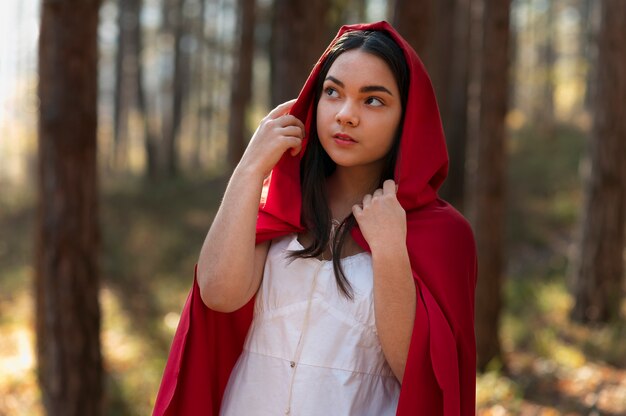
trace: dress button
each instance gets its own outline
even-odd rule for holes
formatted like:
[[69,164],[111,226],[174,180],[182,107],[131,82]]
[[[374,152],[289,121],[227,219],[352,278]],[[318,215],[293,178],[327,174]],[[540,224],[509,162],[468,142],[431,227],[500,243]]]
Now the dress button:
[[290,362],[290,367],[293,368],[295,367],[295,362],[293,361]]

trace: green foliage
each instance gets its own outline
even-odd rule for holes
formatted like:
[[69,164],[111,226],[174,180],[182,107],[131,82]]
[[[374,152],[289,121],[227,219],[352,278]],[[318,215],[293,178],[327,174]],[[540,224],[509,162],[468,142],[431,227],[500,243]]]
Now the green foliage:
[[509,173],[507,191],[507,245],[510,251],[509,260],[514,274],[552,276],[565,274],[568,262],[567,249],[575,234],[582,195],[579,168],[586,143],[586,133],[571,126],[557,125],[551,135],[529,127],[512,132],[509,142]]
[[558,192],[579,190],[580,182],[578,174],[580,161],[586,147],[586,132],[568,125],[557,125],[551,135],[528,126],[513,132],[510,141],[510,152],[509,183],[513,195],[541,197],[551,197]]

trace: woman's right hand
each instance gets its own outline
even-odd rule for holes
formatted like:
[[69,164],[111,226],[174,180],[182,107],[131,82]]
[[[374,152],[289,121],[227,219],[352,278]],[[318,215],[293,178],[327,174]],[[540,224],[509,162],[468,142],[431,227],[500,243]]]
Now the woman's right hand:
[[279,161],[285,151],[291,149],[291,155],[294,156],[300,152],[305,132],[305,127],[303,123],[294,116],[287,114],[297,99],[293,99],[278,106],[274,109],[262,120],[249,143],[239,164],[247,169],[252,169],[260,173],[264,179]]

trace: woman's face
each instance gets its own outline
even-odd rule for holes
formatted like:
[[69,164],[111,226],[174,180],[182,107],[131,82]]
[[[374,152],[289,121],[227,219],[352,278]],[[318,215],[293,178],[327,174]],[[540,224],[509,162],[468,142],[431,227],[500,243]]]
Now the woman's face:
[[363,166],[382,170],[384,159],[391,148],[402,113],[400,94],[393,73],[382,59],[372,54],[357,49],[342,53],[332,64],[323,83],[323,89],[317,107],[317,132],[322,146],[329,156],[338,166],[347,167]]

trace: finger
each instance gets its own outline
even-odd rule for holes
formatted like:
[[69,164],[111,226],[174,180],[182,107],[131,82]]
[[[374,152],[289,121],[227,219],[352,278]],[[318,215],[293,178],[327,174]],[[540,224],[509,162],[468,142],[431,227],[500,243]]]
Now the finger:
[[275,119],[276,121],[281,126],[285,127],[290,126],[294,126],[298,127],[301,131],[301,137],[304,137],[305,133],[305,127],[301,120],[294,116],[289,114],[285,114]]
[[291,136],[299,138],[303,138],[302,131],[299,126],[295,126],[291,125],[293,126],[287,126],[282,128],[279,133],[285,136]]
[[271,119],[275,119],[282,115],[286,114],[296,101],[296,99],[292,99],[279,105],[272,110],[268,115],[267,117]]
[[366,194],[363,198],[363,207],[366,207],[370,205],[372,199],[372,195],[368,194]]
[[299,154],[302,148],[302,140],[300,139],[296,139],[297,141],[295,145],[291,147],[291,151],[290,152],[291,156],[295,156]]
[[395,194],[397,191],[397,187],[394,181],[390,179],[386,180],[383,184],[383,190],[385,194]]
[[379,197],[383,195],[383,189],[379,188],[375,190],[373,194],[373,197]]
[[363,210],[361,206],[358,204],[356,204],[352,206],[352,212],[356,219],[359,217]]
[[296,125],[300,128],[302,133],[302,137],[305,137],[306,135],[306,129],[304,124],[301,120],[294,116],[294,117],[296,121]]

